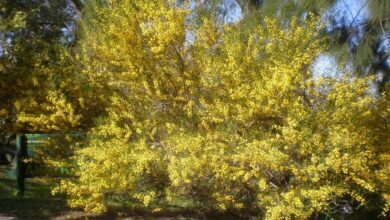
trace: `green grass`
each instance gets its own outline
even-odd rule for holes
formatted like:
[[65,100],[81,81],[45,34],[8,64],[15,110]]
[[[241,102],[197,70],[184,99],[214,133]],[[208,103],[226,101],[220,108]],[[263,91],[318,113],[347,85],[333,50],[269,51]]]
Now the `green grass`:
[[65,212],[69,212],[70,210],[66,205],[65,198],[61,197],[53,197],[51,194],[50,184],[43,179],[34,178],[26,180],[26,192],[24,196],[16,196],[16,181],[4,178],[0,178],[0,215],[7,216],[17,217],[20,219],[48,219],[54,216],[60,216]]
[[12,170],[12,164],[4,165],[4,164],[0,166],[0,219],[3,217],[16,217],[16,219],[38,219],[40,220],[51,219],[55,217],[71,215],[74,213],[66,204],[66,197],[59,195],[53,196],[51,193],[51,189],[54,184],[53,179],[40,177],[28,178],[25,181],[25,196],[17,196],[16,179],[15,175],[10,174]]
[[116,206],[114,205],[110,211],[102,215],[92,215],[81,211],[73,210],[66,205],[66,198],[63,196],[52,196],[51,191],[53,184],[52,180],[43,178],[26,178],[26,190],[25,195],[21,197],[16,195],[16,180],[12,180],[4,177],[0,168],[0,217],[15,217],[18,219],[34,220],[57,219],[93,219],[97,220],[114,219],[187,219],[237,219],[241,216],[231,213],[205,213],[195,209],[187,208],[183,208],[183,203],[187,202],[182,200],[180,206],[176,207],[165,208],[160,212],[154,212],[149,208],[135,208]]
[[[230,213],[204,213],[196,209],[186,208],[188,201],[181,201],[174,207],[166,207],[160,212],[153,212],[153,208],[135,208],[113,205],[108,213],[101,215],[92,215],[81,211],[73,210],[66,205],[66,198],[60,195],[52,196],[51,189],[54,184],[52,179],[38,177],[26,179],[26,187],[24,196],[16,196],[16,180],[12,180],[5,174],[9,171],[9,167],[0,166],[0,219],[3,217],[15,217],[19,220],[32,220],[37,219],[41,220],[50,219],[93,219],[98,220],[127,218],[128,219],[237,219],[241,216]],[[121,201],[121,206],[127,202]]]

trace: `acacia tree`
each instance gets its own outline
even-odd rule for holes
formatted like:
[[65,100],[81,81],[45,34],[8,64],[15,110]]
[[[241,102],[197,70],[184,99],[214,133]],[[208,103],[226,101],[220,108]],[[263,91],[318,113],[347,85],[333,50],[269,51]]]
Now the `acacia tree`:
[[[312,19],[302,23],[293,18],[288,31],[279,27],[276,20],[266,19],[266,26],[247,27],[234,24],[217,27],[213,19],[203,18],[196,26],[186,21],[189,11],[164,0],[143,1],[131,0],[113,0],[108,2],[90,1],[83,18],[83,33],[80,43],[81,74],[91,82],[97,99],[105,101],[107,113],[92,130],[85,145],[77,150],[73,159],[75,178],[64,180],[56,191],[68,193],[69,205],[98,213],[106,211],[112,204],[126,205],[130,200],[135,206],[161,208],[172,205],[224,211],[257,210],[269,219],[292,218],[304,219],[321,214],[331,216],[350,206],[356,214],[367,212],[373,215],[388,214],[389,206],[389,149],[388,126],[389,108],[386,94],[376,99],[368,92],[370,78],[314,79],[308,67],[318,53],[326,51],[325,43]],[[187,29],[193,30],[195,42],[186,41]]]

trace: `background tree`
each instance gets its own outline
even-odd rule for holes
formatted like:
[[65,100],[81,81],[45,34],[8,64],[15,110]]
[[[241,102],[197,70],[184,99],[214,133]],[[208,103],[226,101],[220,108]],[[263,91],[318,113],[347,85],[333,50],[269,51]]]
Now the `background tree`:
[[32,132],[43,131],[73,130],[90,125],[91,121],[86,117],[82,117],[83,106],[87,106],[81,94],[85,94],[87,83],[77,76],[75,58],[70,47],[76,42],[76,22],[77,16],[75,6],[80,7],[80,1],[57,0],[49,1],[44,0],[32,1],[7,0],[0,3],[0,117],[1,124],[0,128],[3,134],[18,131]]
[[[390,28],[389,20],[390,14],[390,2],[386,0],[363,0],[359,1],[341,0],[321,0],[317,1],[309,0],[290,1],[282,0],[212,0],[208,1],[196,1],[205,4],[212,2],[218,8],[225,7],[221,12],[226,15],[226,11],[234,11],[239,5],[243,18],[248,25],[256,25],[263,22],[265,17],[273,17],[286,26],[293,17],[304,18],[309,12],[322,17],[322,21],[326,23],[323,33],[329,37],[333,48],[332,53],[341,64],[350,64],[356,74],[360,75],[371,74],[377,74],[378,77],[377,82],[379,92],[383,92],[390,75],[390,42],[389,38]],[[227,4],[232,8],[226,8]]]
[[[78,33],[76,21],[81,17],[80,10],[82,6],[81,1],[55,0],[22,1],[7,0],[0,2],[0,143],[5,141],[7,137],[16,132],[33,133],[73,133],[84,132],[91,128],[95,120],[104,110],[103,102],[95,97],[95,89],[90,86],[90,82],[79,72],[81,67],[75,52]],[[74,137],[57,136],[51,139],[51,144],[35,148],[35,162],[46,164],[45,169],[61,163],[63,159],[72,155],[72,145],[74,141]],[[45,170],[46,176],[50,170]]]

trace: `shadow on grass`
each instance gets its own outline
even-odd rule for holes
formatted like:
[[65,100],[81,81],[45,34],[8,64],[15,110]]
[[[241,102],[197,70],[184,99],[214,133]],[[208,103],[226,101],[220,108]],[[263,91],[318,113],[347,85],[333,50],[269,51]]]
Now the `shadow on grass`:
[[79,219],[109,220],[114,219],[161,219],[159,220],[175,219],[248,219],[234,213],[205,213],[195,209],[171,208],[166,209],[159,212],[154,212],[150,209],[132,208],[119,207],[110,209],[110,211],[101,215],[95,215],[81,211],[72,209],[68,207],[64,196],[53,196],[51,193],[51,188],[53,184],[52,180],[43,178],[26,178],[26,194],[22,197],[16,195],[16,180],[11,179],[5,175],[8,171],[10,167],[0,166],[0,219],[19,220],[42,220],[51,219],[56,220]]
[[202,212],[198,210],[190,209],[176,209],[164,210],[160,212],[152,212],[151,210],[143,209],[128,209],[122,210],[119,209],[115,210],[110,210],[109,212],[99,216],[90,216],[89,219],[94,220],[122,219],[127,220],[132,220],[136,219],[145,220],[149,219],[166,220],[189,220],[196,219],[219,220],[221,219],[226,220],[235,220],[240,219],[244,220],[249,219],[259,219],[252,215],[246,215],[242,213],[229,213],[207,212]]
[[43,179],[38,178],[26,179],[26,194],[22,197],[16,195],[16,181],[0,177],[0,219],[4,218],[22,220],[30,220],[37,219],[41,220],[50,219],[58,220],[75,219],[93,219],[97,220],[114,219],[193,219],[243,219],[242,216],[225,213],[204,213],[188,209],[170,209],[155,213],[150,210],[144,209],[122,209],[120,208],[111,210],[107,213],[98,216],[85,213],[85,212],[73,210],[66,205],[66,200],[64,197],[51,195],[51,184]]
[[61,197],[54,197],[51,195],[50,184],[46,183],[40,179],[26,179],[26,193],[23,197],[14,195],[16,194],[16,181],[4,178],[0,178],[0,213],[2,218],[6,217],[14,217],[18,219],[49,219],[54,216],[58,216],[65,212],[70,211],[70,209],[66,205],[65,198]]

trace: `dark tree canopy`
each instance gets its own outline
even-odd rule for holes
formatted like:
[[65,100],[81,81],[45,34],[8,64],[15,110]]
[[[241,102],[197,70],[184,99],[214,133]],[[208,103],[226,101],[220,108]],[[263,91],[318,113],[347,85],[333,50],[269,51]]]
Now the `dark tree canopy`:
[[59,79],[62,73],[56,70],[60,65],[64,64],[62,58],[63,47],[74,42],[75,38],[75,9],[69,0],[34,0],[30,1],[18,0],[4,0],[0,2],[0,110],[0,133],[4,134],[12,130],[19,130],[15,126],[16,115],[20,112],[19,106],[15,104],[30,97],[35,97],[38,103],[46,98],[46,94],[39,92],[40,88],[59,87]]

